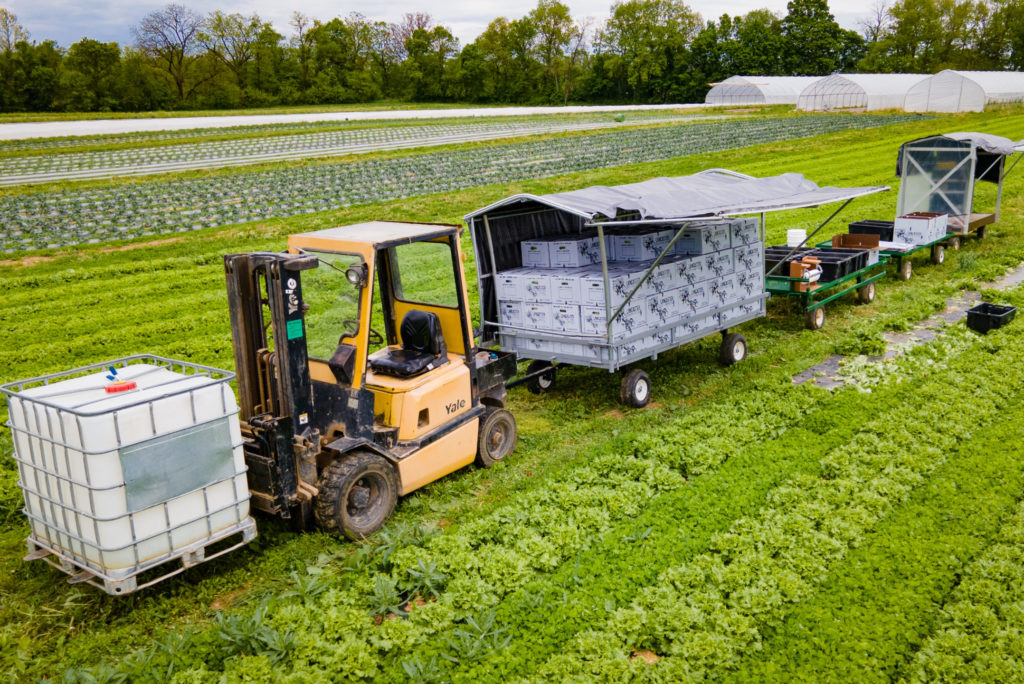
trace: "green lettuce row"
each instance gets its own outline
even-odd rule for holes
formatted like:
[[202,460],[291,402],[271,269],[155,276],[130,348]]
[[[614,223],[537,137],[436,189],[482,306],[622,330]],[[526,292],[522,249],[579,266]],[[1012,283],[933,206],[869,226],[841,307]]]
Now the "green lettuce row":
[[[663,573],[657,586],[643,590],[630,607],[615,611],[604,630],[579,636],[568,653],[553,657],[539,672],[540,678],[574,676],[603,677],[641,667],[628,660],[633,649],[648,649],[664,657],[652,670],[652,674],[672,678],[700,678],[735,666],[745,651],[760,648],[762,630],[778,622],[791,605],[810,596],[828,571],[897,502],[905,498],[947,455],[955,445],[994,417],[1024,379],[1024,351],[1010,344],[994,351],[990,339],[960,357],[939,380],[919,384],[914,409],[889,413],[865,425],[852,441],[823,458],[821,472],[815,476],[799,475],[772,493],[759,515],[738,520],[728,533],[715,536],[708,553]],[[963,416],[972,416],[971,425],[962,425]],[[936,424],[950,427],[935,431]]]
[[[1016,510],[1024,485],[1024,462],[1019,457],[1019,446],[1024,438],[1024,424],[1017,413],[1007,412],[996,422],[965,441],[903,505],[893,511],[832,572],[813,597],[797,606],[758,651],[751,652],[734,675],[738,681],[786,680],[791,681],[846,681],[895,680],[939,620],[939,609],[959,581],[966,565],[985,550],[1001,527]],[[1016,675],[1008,671],[993,677],[999,668],[971,673],[936,662],[920,679],[935,682],[942,675],[958,682],[974,678],[996,681],[1020,680],[1022,660],[1016,659]],[[985,641],[976,640],[973,649],[958,653],[964,661],[992,653]],[[1018,567],[1007,579],[1019,582],[1021,553],[1017,551]],[[999,605],[1013,604],[1012,598],[1004,596]],[[1015,406],[1021,399],[1020,393],[1007,403]],[[999,629],[1012,633],[1004,620]]]
[[[1012,516],[998,532],[989,548],[964,570],[961,582],[942,609],[938,628],[920,649],[906,673],[909,682],[968,681],[1010,682],[1024,680],[1024,504],[1018,504]],[[1021,444],[1019,435],[1013,445]]]
[[[564,564],[614,526],[637,517],[660,491],[677,489],[686,483],[681,474],[646,456],[623,457],[634,435],[624,435],[614,446],[556,482],[548,481],[490,514],[430,538],[424,546],[412,545],[395,551],[389,558],[390,575],[399,581],[421,562],[434,563],[448,577],[446,590],[436,600],[414,610],[408,620],[389,620],[375,627],[368,608],[378,573],[348,573],[300,611],[280,609],[267,616],[267,625],[299,635],[294,659],[298,672],[372,677],[382,665],[382,655],[395,654],[390,664],[397,668],[414,648],[422,649],[456,630],[460,622]],[[784,424],[800,420],[806,401],[780,382],[777,393],[780,399],[769,403],[773,410],[762,413],[755,430],[735,433],[735,441],[720,454],[722,459],[763,438]],[[750,409],[751,400],[733,398],[684,413],[673,427],[717,425],[720,432]],[[216,639],[206,648],[196,641],[197,658],[215,666]]]
[[[887,392],[870,395],[849,388],[834,394],[795,387],[789,391],[802,415],[795,425],[783,430],[767,430],[771,434],[734,452],[722,465],[691,481],[687,487],[667,492],[649,502],[639,517],[624,522],[550,577],[541,578],[502,602],[496,614],[514,637],[501,657],[452,667],[447,674],[453,679],[468,680],[511,679],[529,674],[569,643],[575,634],[604,627],[611,611],[630,602],[642,588],[656,583],[661,571],[705,551],[714,534],[726,530],[735,519],[754,514],[764,503],[766,494],[797,473],[817,473],[819,460],[830,451],[852,438],[859,428],[858,419],[877,411],[895,410],[908,399],[912,391],[908,386],[894,384]],[[681,439],[676,425],[659,430],[668,438]],[[721,433],[734,428],[717,425],[708,427]],[[734,431],[742,434],[747,428],[741,419]],[[762,396],[766,404],[772,404],[774,397]],[[443,644],[432,649],[443,655]],[[807,447],[793,450],[792,444],[803,444]],[[649,438],[657,444],[657,433]],[[723,454],[734,447],[728,443]]]

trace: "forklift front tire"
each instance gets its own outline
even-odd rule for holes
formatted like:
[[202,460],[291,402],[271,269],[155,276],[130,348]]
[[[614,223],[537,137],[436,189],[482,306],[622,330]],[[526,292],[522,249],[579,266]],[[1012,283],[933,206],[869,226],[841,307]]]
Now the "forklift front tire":
[[364,539],[380,529],[389,518],[396,505],[398,493],[398,481],[394,467],[380,455],[366,451],[354,451],[334,459],[322,472],[318,484],[319,494],[316,501],[315,514],[318,522],[323,530],[331,534],[344,536],[354,540]]
[[502,460],[514,450],[517,440],[517,426],[514,416],[510,411],[500,408],[489,408],[483,417],[479,431],[478,448],[476,459],[476,464],[481,467],[490,467]]

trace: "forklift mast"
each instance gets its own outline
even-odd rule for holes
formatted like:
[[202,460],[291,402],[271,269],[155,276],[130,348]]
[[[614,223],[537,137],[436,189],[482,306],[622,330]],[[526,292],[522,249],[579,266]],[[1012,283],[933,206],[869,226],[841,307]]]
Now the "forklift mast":
[[286,518],[297,516],[301,527],[311,514],[311,501],[316,492],[316,455],[319,450],[319,433],[312,419],[314,407],[305,335],[301,272],[318,266],[316,257],[277,253],[226,254],[225,269],[241,415],[249,477],[255,507]]

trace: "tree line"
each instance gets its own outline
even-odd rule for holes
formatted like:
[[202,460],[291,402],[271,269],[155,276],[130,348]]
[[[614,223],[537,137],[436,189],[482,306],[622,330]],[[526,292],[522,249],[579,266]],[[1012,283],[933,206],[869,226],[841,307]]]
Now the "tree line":
[[784,17],[765,10],[705,21],[681,0],[616,0],[602,25],[574,16],[560,0],[541,0],[527,15],[515,19],[495,18],[475,40],[465,46],[426,13],[408,13],[398,22],[371,21],[357,12],[323,21],[295,11],[286,37],[259,16],[213,11],[204,15],[181,4],[170,4],[141,18],[132,28],[133,44],[127,45],[84,38],[64,49],[51,40],[33,41],[14,14],[0,7],[0,111],[126,111],[233,108],[301,104],[347,104],[382,100],[519,104],[701,102],[711,84],[732,75],[823,75],[839,71],[931,73],[946,68],[977,69],[1018,69],[1024,65],[1024,0],[898,0],[890,5],[880,0],[858,33],[838,26],[825,0],[790,0]]

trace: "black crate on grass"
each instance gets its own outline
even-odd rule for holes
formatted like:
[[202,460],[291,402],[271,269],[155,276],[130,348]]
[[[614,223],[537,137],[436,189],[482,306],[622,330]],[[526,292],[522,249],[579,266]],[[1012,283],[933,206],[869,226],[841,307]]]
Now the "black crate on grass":
[[1001,327],[1015,319],[1016,307],[983,302],[968,310],[967,315],[967,326],[974,331],[984,334],[993,329]]

